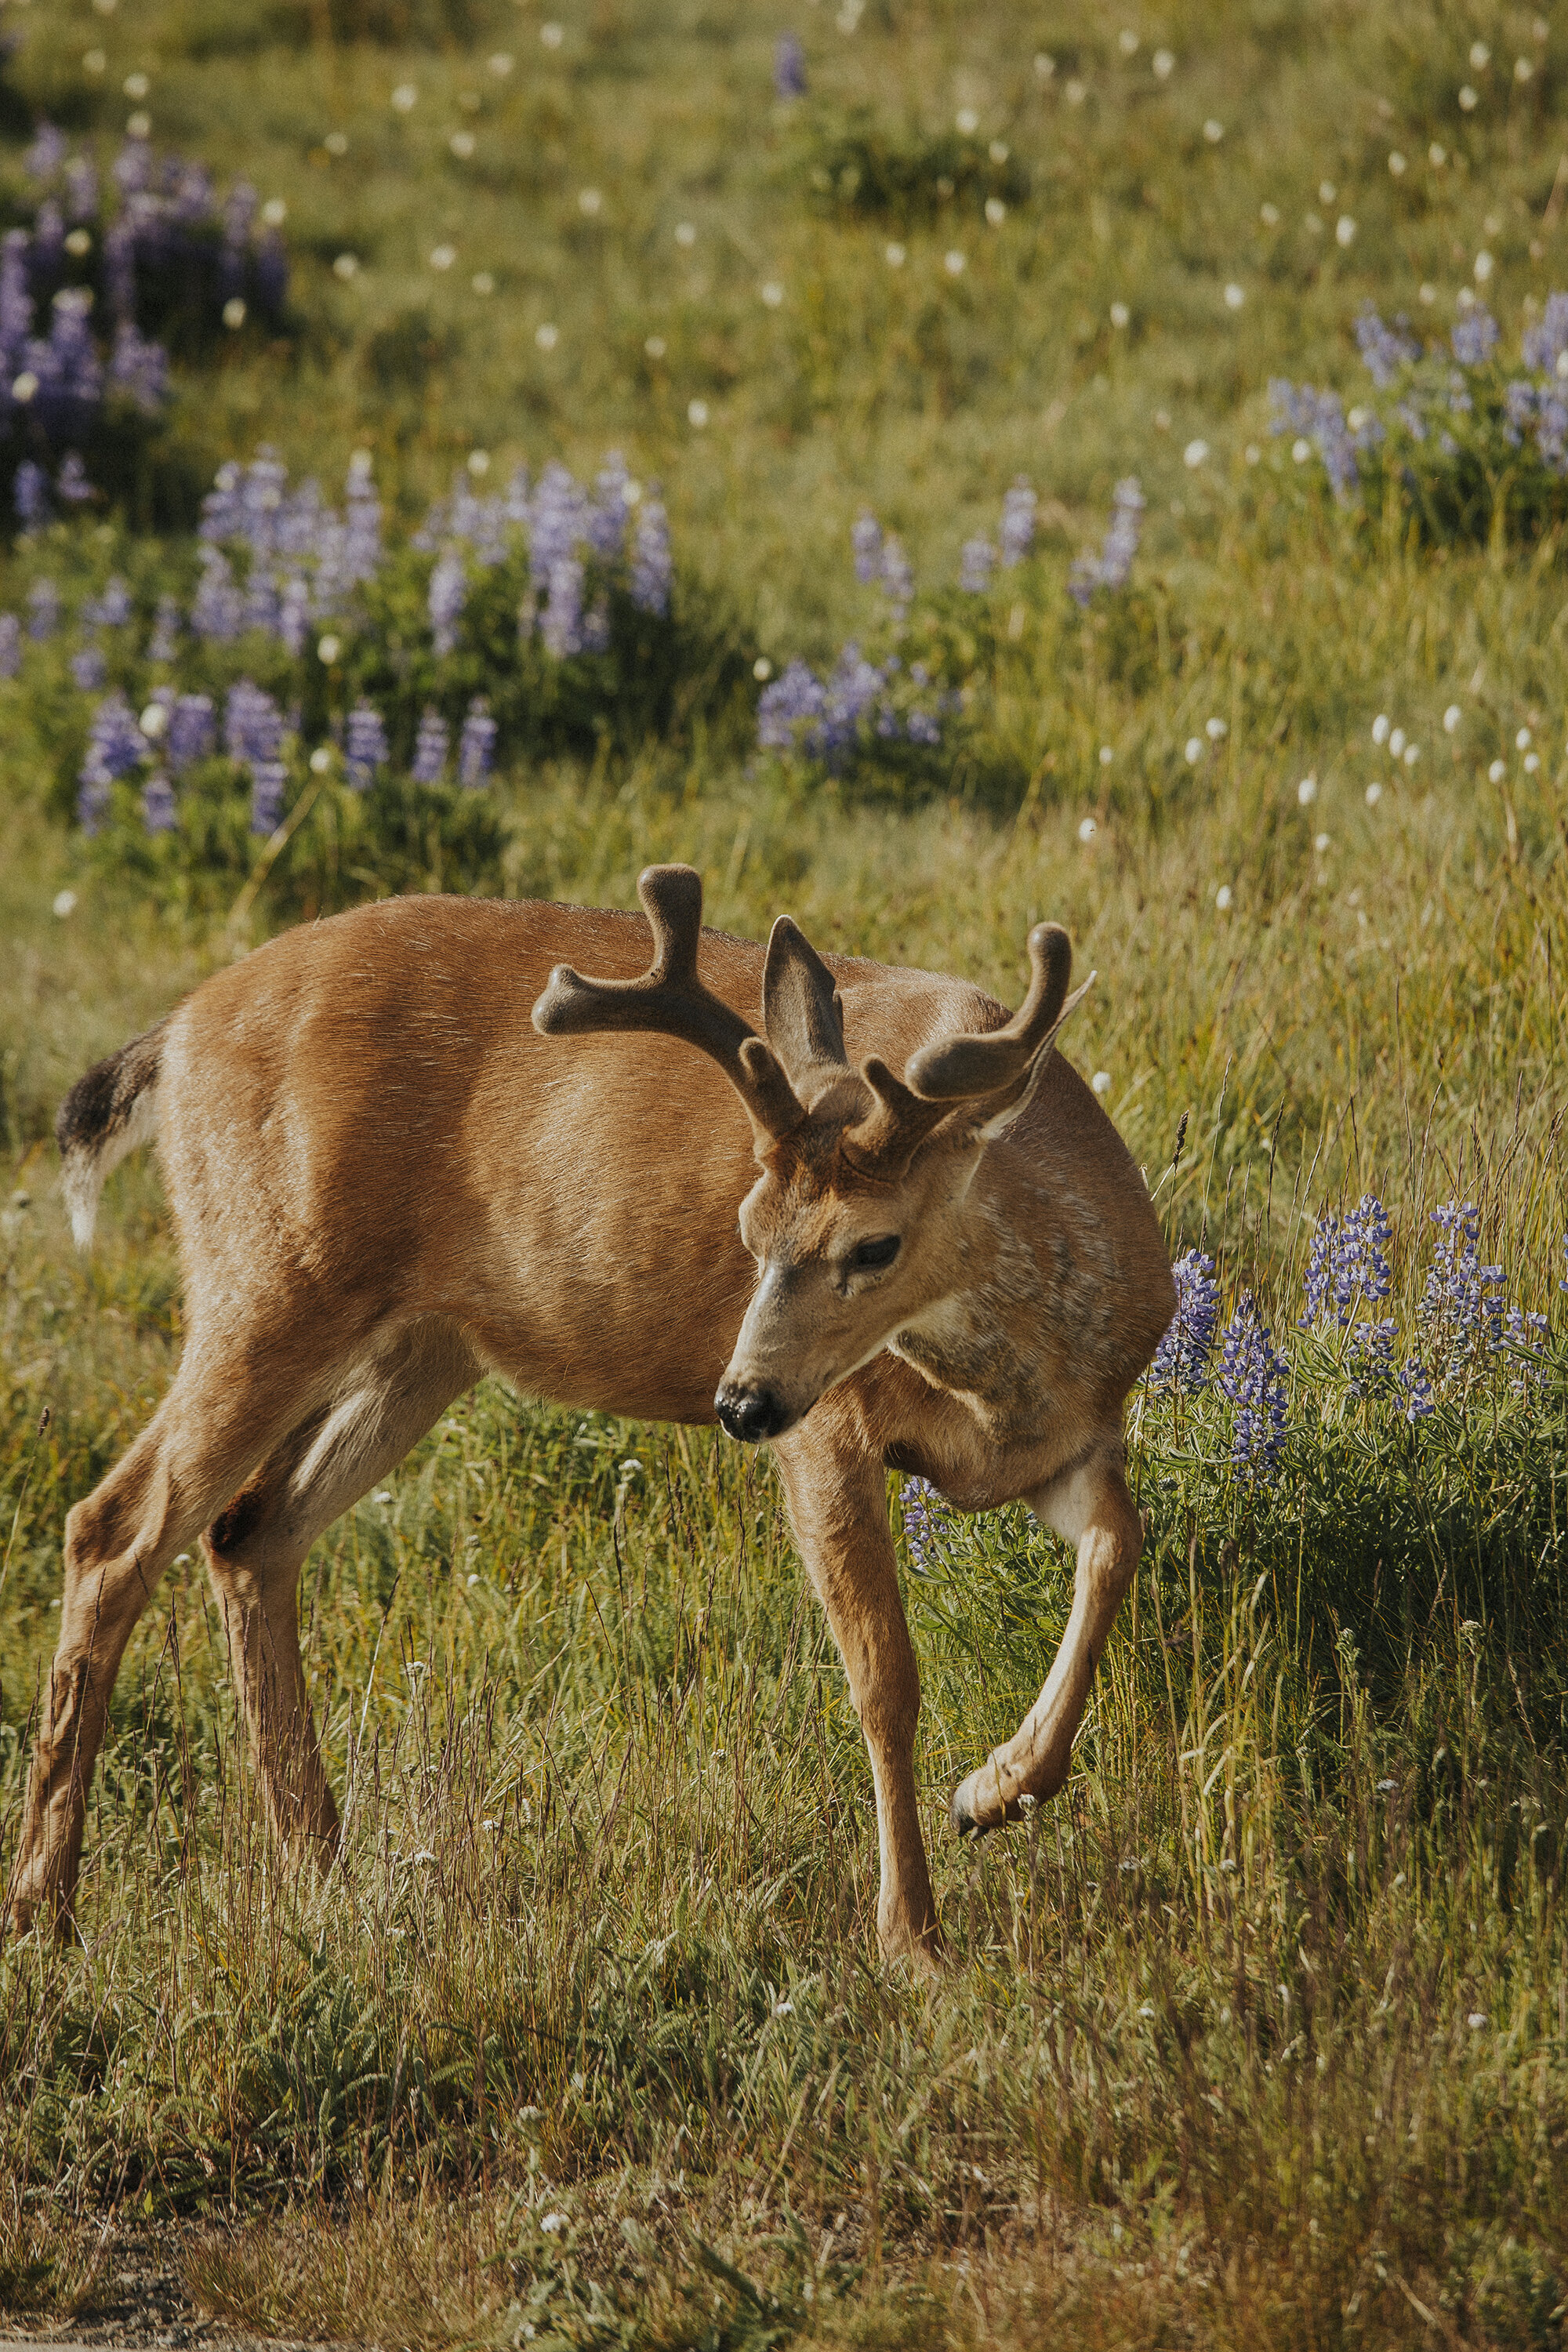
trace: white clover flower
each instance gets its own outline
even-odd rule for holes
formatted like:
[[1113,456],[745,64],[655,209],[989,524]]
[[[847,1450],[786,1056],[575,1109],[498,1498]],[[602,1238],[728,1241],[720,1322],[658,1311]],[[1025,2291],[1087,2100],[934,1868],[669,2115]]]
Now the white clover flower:
[[568,2226],[568,2216],[563,2211],[552,2211],[542,2217],[541,2227],[545,2232],[553,2236],[558,2235],[564,2231]]
[[1444,711],[1442,722],[1445,731],[1450,734],[1456,731],[1461,722],[1462,715],[1461,707],[1456,703],[1448,706]]
[[1532,740],[1531,731],[1528,726],[1521,726],[1517,732],[1515,740],[1516,748],[1521,751],[1529,749]]
[[760,656],[753,662],[752,672],[755,680],[765,683],[773,675],[773,664],[767,656]]
[[247,306],[243,298],[237,296],[231,298],[224,304],[221,315],[224,325],[232,331],[237,330],[244,325],[247,315]]
[[1118,35],[1118,47],[1122,56],[1129,58],[1135,54],[1140,45],[1140,36],[1131,28],[1123,28]]
[[279,226],[287,219],[288,208],[286,201],[280,197],[274,197],[268,200],[261,208],[261,217],[266,226]]
[[149,78],[145,73],[138,71],[127,76],[122,86],[124,94],[133,100],[139,100],[147,98],[150,89]]
[[1233,902],[1233,894],[1231,886],[1224,883],[1215,892],[1215,904],[1217,910],[1223,913],[1228,911]]
[[318,656],[323,665],[330,667],[338,660],[342,649],[340,638],[335,634],[329,633],[322,635],[318,644]]
[[603,204],[602,191],[595,187],[586,187],[580,191],[578,197],[579,210],[588,218],[597,217],[601,211]]
[[325,151],[335,158],[341,158],[348,152],[349,143],[346,133],[334,130],[327,134],[322,142]]
[[332,754],[330,746],[322,745],[311,751],[309,763],[311,772],[318,775],[323,775],[330,772],[332,762]]
[[1461,87],[1458,93],[1458,103],[1462,110],[1468,112],[1474,110],[1479,103],[1479,95],[1472,86],[1466,85]]
[[480,478],[489,471],[491,461],[489,453],[482,448],[477,448],[469,453],[466,462],[468,472],[476,478]]
[[1338,194],[1336,184],[1326,179],[1320,183],[1319,200],[1325,207],[1332,205]]
[[1279,207],[1270,201],[1266,201],[1260,205],[1259,217],[1263,224],[1270,228],[1278,226],[1281,217]]
[[1209,445],[1203,438],[1194,438],[1184,448],[1184,464],[1191,470],[1195,470],[1203,466],[1209,455]]
[[761,299],[765,306],[776,309],[783,304],[784,298],[784,289],[778,281],[766,281],[760,289]]
[[1489,2021],[1488,2013],[1474,2011],[1468,2014],[1467,2022],[1471,2031],[1479,2031],[1485,2027]]
[[1392,176],[1397,179],[1403,177],[1407,168],[1407,161],[1404,154],[1398,151],[1391,151],[1387,160],[1388,169]]
[[470,282],[472,289],[475,293],[482,297],[488,297],[495,291],[495,280],[493,275],[487,271],[479,271],[474,275]]
[[1417,299],[1424,305],[1430,306],[1436,301],[1436,289],[1428,282],[1422,282],[1417,290]]
[[1331,836],[1326,832],[1319,832],[1314,837],[1313,844],[1314,849],[1321,856],[1331,845]]
[[1514,73],[1516,80],[1521,84],[1526,83],[1532,78],[1534,68],[1532,60],[1521,54],[1515,59]]
[[1103,766],[1108,767],[1112,764],[1114,758],[1113,747],[1102,744],[1100,748],[1099,756],[1100,763]]
[[38,377],[30,370],[23,370],[12,382],[11,389],[12,398],[19,404],[26,405],[35,397],[38,388]]
[[1372,736],[1374,743],[1381,746],[1388,740],[1390,730],[1390,722],[1386,715],[1381,713],[1373,720]]
[[1478,39],[1471,46],[1468,60],[1473,69],[1479,71],[1484,69],[1489,62],[1491,54],[1489,47],[1483,40]]
[[83,69],[89,75],[100,75],[107,69],[107,54],[100,48],[93,48],[85,53],[82,59]]
[[1110,1074],[1105,1070],[1100,1070],[1094,1073],[1091,1082],[1092,1089],[1097,1097],[1102,1097],[1110,1091],[1111,1081]]
[[1053,57],[1044,51],[1036,53],[1033,61],[1034,69],[1037,79],[1043,81],[1047,81],[1055,75],[1056,62]]
[[1415,766],[1420,755],[1420,745],[1411,742],[1406,745],[1403,753],[1403,760],[1407,768]]
[[1083,103],[1087,96],[1087,85],[1081,79],[1072,78],[1068,80],[1064,86],[1064,93],[1069,105],[1076,107]]
[[499,79],[504,79],[510,75],[516,61],[510,53],[498,52],[491,55],[487,61],[488,68],[492,75]]
[[1526,754],[1522,763],[1524,772],[1529,774],[1533,774],[1538,772],[1541,764],[1539,755],[1532,751]]
[[77,894],[69,888],[63,888],[55,895],[51,904],[52,914],[58,919],[67,919],[75,909],[78,903]]
[[152,120],[150,115],[144,111],[132,112],[127,121],[126,127],[127,135],[133,139],[143,140],[151,136]]
[[358,274],[360,268],[359,257],[351,252],[340,253],[333,262],[332,267],[334,274],[344,282],[352,281]]
[[676,243],[684,249],[694,247],[697,238],[696,226],[689,222],[682,222],[677,225],[674,234]]
[[988,152],[991,162],[998,166],[1005,164],[1009,159],[1010,150],[1006,142],[1000,140],[992,140],[989,144]]
[[1447,149],[1439,142],[1435,141],[1430,143],[1427,151],[1429,163],[1434,169],[1441,169],[1446,165],[1447,159]]
[[84,257],[91,249],[92,240],[90,233],[85,228],[78,227],[68,234],[64,241],[66,251],[77,258]]
[[540,26],[540,39],[542,46],[551,50],[560,49],[563,39],[563,28],[558,22],[547,21]]
[[456,248],[448,244],[441,244],[431,250],[428,258],[430,268],[438,272],[443,273],[450,269],[457,257]]
[[476,151],[477,142],[474,133],[465,130],[460,130],[452,134],[448,142],[449,149],[454,157],[460,161],[471,160]]
[[1309,807],[1316,799],[1319,788],[1315,773],[1310,773],[1300,781],[1297,787],[1297,796],[1300,806]]
[[651,334],[645,340],[644,352],[651,358],[658,360],[665,357],[668,346],[665,338],[657,334]]
[[961,135],[972,136],[979,128],[979,117],[973,108],[964,107],[959,109],[955,116],[955,125]]
[[1393,757],[1398,758],[1404,750],[1406,740],[1403,729],[1395,726],[1387,738],[1388,750]]
[[1215,716],[1208,719],[1205,723],[1205,731],[1211,741],[1216,742],[1226,738],[1228,733],[1228,724],[1221,718]]

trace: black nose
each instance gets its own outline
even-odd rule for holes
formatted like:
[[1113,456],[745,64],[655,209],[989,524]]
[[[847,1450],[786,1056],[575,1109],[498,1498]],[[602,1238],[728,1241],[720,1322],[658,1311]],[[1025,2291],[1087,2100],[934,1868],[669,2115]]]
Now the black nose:
[[720,1423],[727,1433],[741,1443],[756,1444],[780,1433],[787,1424],[791,1417],[785,1405],[771,1391],[724,1387],[718,1391],[714,1404]]

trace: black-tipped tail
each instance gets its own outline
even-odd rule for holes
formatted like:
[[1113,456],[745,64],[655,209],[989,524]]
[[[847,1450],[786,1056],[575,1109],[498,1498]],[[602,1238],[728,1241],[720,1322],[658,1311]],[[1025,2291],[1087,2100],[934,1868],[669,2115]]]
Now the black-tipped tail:
[[85,1249],[90,1244],[101,1187],[109,1172],[132,1150],[152,1139],[156,1129],[156,1091],[166,1022],[134,1039],[85,1074],[69,1091],[58,1114],[55,1131],[62,1163],[62,1183],[78,1246]]

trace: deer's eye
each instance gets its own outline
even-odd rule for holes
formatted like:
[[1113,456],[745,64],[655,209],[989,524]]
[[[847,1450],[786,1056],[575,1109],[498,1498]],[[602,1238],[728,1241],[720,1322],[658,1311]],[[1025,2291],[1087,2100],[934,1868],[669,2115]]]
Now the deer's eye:
[[856,1246],[849,1258],[850,1271],[866,1272],[883,1269],[891,1264],[900,1246],[900,1236],[891,1234],[864,1241]]

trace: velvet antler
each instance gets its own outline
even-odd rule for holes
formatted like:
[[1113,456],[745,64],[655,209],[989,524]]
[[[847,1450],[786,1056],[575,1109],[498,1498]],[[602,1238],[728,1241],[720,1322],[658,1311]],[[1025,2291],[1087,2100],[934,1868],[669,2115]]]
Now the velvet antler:
[[759,1151],[795,1129],[806,1115],[777,1056],[740,1014],[711,992],[698,977],[697,958],[701,925],[702,883],[694,868],[671,865],[650,866],[638,877],[637,892],[654,938],[655,957],[648,972],[631,982],[588,979],[566,965],[556,966],[532,1010],[532,1025],[542,1035],[557,1036],[607,1031],[651,1031],[679,1037],[710,1056],[731,1079],[751,1117]]

